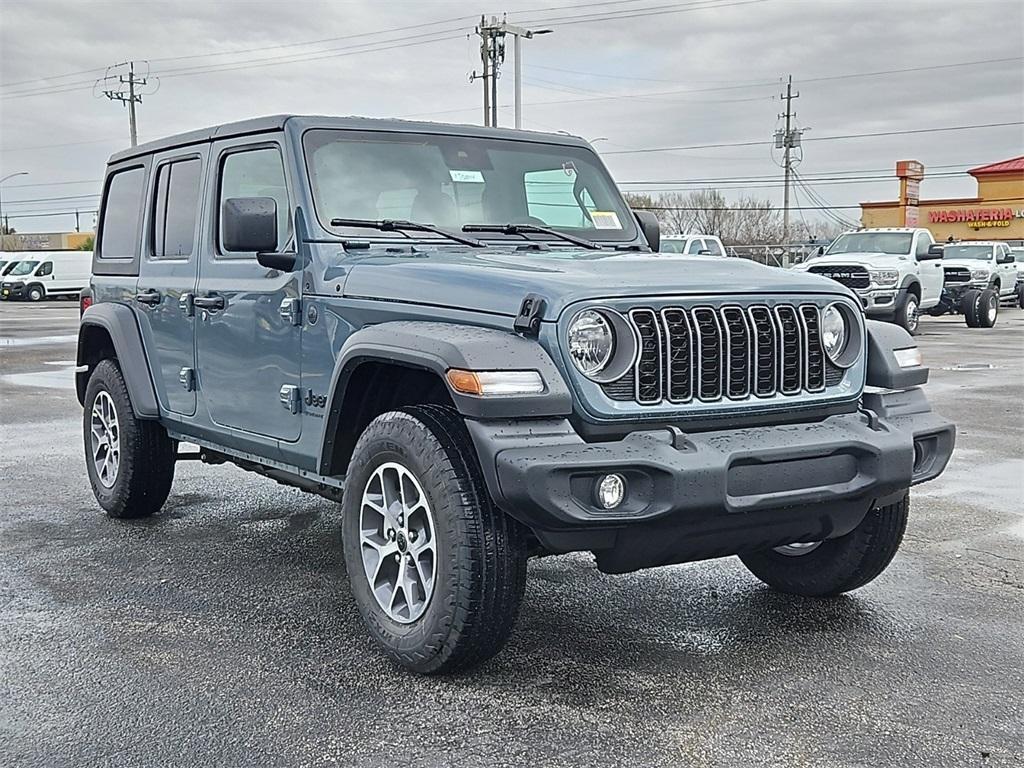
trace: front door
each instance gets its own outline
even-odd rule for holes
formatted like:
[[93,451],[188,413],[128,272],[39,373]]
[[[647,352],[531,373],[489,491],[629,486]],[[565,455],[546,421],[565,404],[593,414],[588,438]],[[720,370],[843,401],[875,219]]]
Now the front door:
[[919,234],[915,248],[915,256],[918,261],[918,270],[922,288],[921,307],[931,307],[938,303],[941,296],[944,282],[944,271],[942,259],[927,259],[928,250],[933,243],[929,237]]
[[290,391],[297,397],[300,380],[301,328],[295,315],[289,316],[286,301],[299,299],[301,271],[286,273],[261,266],[252,252],[227,252],[220,233],[220,221],[224,200],[237,197],[272,197],[278,208],[278,250],[286,250],[293,238],[289,187],[282,157],[280,133],[263,139],[251,137],[214,143],[211,150],[210,226],[204,242],[195,302],[197,356],[200,393],[214,423],[290,442],[299,438],[302,416],[287,402]]
[[208,147],[200,147],[178,155],[166,155],[155,159],[148,194],[139,278],[133,303],[150,363],[160,405],[169,412],[190,416],[196,412],[194,322],[191,299],[195,292],[198,272],[200,220]]

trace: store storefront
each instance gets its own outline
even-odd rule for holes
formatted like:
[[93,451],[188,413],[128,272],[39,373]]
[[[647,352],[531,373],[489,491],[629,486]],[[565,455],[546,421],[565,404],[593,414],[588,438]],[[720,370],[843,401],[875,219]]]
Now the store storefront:
[[968,170],[977,183],[977,194],[974,198],[921,199],[918,192],[926,175],[924,166],[916,161],[901,161],[897,164],[896,175],[900,183],[900,199],[895,201],[861,203],[863,227],[928,227],[937,241],[945,241],[951,237],[956,240],[983,240],[1024,241],[1024,156]]

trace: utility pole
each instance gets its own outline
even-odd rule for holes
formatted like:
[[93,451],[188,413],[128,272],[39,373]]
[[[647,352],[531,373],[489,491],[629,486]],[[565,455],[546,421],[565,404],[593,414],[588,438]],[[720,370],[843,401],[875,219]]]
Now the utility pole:
[[785,119],[785,126],[783,130],[777,130],[775,134],[775,146],[784,150],[784,200],[783,223],[783,244],[789,244],[790,199],[790,187],[792,172],[793,149],[801,146],[802,129],[792,129],[792,121],[797,115],[792,109],[792,101],[800,96],[799,92],[793,92],[792,85],[792,75],[788,77],[786,92],[780,96],[786,103],[786,111],[777,117]]
[[514,124],[517,129],[522,128],[522,75],[521,38],[531,39],[535,36],[550,33],[551,29],[537,30],[530,30],[520,26],[509,24],[505,17],[499,22],[496,17],[491,17],[489,22],[482,16],[476,31],[481,38],[481,56],[483,67],[483,74],[478,76],[474,70],[469,80],[482,79],[484,88],[484,125],[494,127],[498,125],[497,83],[500,67],[505,57],[505,37],[510,34],[514,39]]
[[[137,77],[135,73],[135,61],[130,61],[115,65],[114,68],[128,66],[128,76],[118,75],[118,83],[122,86],[122,90],[104,89],[103,93],[110,101],[119,101],[127,106],[129,111],[131,147],[137,146],[137,133],[136,104],[142,104],[142,94],[137,90],[137,86],[144,86],[149,81],[147,77]],[[127,84],[127,93],[123,89]]]

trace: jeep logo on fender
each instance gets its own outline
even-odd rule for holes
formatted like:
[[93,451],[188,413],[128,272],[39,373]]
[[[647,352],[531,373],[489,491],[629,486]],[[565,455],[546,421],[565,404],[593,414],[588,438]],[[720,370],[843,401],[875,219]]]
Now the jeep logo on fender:
[[326,404],[326,395],[318,395],[311,389],[309,389],[303,402],[308,406],[319,408],[323,408]]

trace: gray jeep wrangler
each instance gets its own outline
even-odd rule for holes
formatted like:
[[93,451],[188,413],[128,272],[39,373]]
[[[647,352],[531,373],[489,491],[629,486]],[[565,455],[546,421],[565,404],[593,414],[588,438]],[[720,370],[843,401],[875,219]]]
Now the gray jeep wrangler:
[[89,307],[80,321],[77,381],[89,478],[100,506],[118,519],[153,515],[167,499],[178,459],[227,462],[341,502],[341,546],[354,599],[373,638],[392,659],[423,674],[467,667],[495,655],[510,634],[522,596],[528,556],[590,551],[607,574],[737,554],[757,578],[784,592],[824,597],[860,587],[875,578],[896,554],[908,517],[908,488],[942,473],[954,445],[954,427],[931,411],[921,388],[928,376],[912,337],[898,327],[865,320],[857,296],[836,281],[741,260],[658,255],[658,226],[650,213],[630,211],[601,161],[585,141],[563,135],[369,119],[276,116],[184,134],[117,153],[106,169]]

